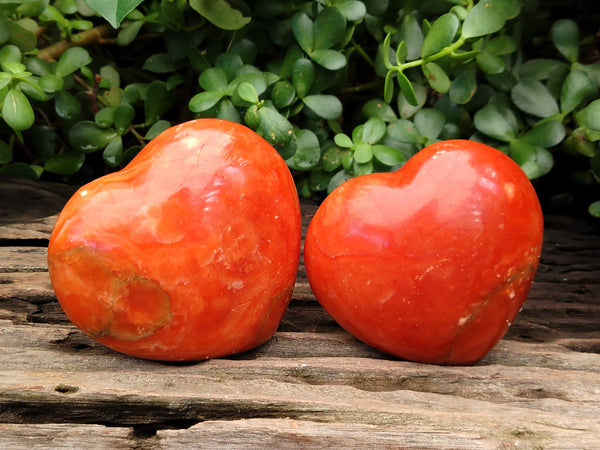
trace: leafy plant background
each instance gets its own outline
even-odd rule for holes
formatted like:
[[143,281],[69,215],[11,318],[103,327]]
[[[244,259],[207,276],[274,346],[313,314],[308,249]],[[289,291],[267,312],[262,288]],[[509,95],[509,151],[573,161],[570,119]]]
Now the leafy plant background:
[[324,0],[302,1],[264,0],[249,1],[203,0],[4,0],[0,2],[0,174],[25,176],[38,180],[78,184],[122,167],[151,139],[169,126],[197,117],[218,117],[243,123],[265,137],[285,159],[296,180],[300,196],[320,198],[351,177],[374,172],[395,170],[423,147],[440,139],[463,138],[486,142],[511,156],[533,181],[546,207],[586,208],[592,216],[600,217],[600,52],[598,48],[600,15],[594,0],[569,2],[530,0]]

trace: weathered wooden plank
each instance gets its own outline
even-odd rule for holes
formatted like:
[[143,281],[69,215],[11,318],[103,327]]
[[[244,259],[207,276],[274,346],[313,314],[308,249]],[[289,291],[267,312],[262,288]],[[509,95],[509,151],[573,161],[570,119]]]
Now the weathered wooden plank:
[[135,437],[132,428],[108,427],[100,425],[62,424],[14,424],[0,423],[0,448],[12,450],[47,449],[77,449],[90,448],[90,443],[94,449],[103,449],[132,448],[139,444],[139,440]]
[[58,213],[62,208],[71,194],[75,191],[76,188],[54,184],[39,184],[23,178],[12,178],[2,177],[0,181],[0,241],[15,240],[39,240],[43,241],[48,239],[54,225]]
[[[357,424],[325,423],[288,419],[252,419],[232,421],[214,421],[202,422],[186,430],[164,430],[157,433],[157,445],[165,449],[197,447],[212,448],[287,448],[310,449],[330,447],[335,448],[361,448],[396,449],[400,447],[424,447],[442,449],[451,448],[474,449],[492,449],[497,447],[494,443],[484,439],[478,432],[457,431],[451,432],[402,427],[393,427]],[[518,442],[520,438],[508,436],[507,441]]]
[[157,445],[164,449],[183,448],[296,448],[305,449],[324,448],[393,449],[404,448],[467,449],[530,448],[582,449],[580,445],[595,448],[594,436],[584,437],[581,441],[576,432],[552,430],[555,434],[548,436],[544,425],[511,427],[507,424],[498,423],[491,436],[488,429],[478,428],[476,423],[466,424],[464,422],[457,424],[453,431],[439,430],[410,423],[399,423],[395,426],[385,426],[338,423],[334,424],[288,419],[253,419],[234,421],[218,421],[202,422],[186,430],[162,430],[157,433]]
[[47,259],[47,251],[46,247],[0,246],[0,272],[4,273],[17,272],[44,272],[48,270]]
[[[94,342],[68,326],[31,325],[0,328],[0,365],[4,373],[0,377],[0,392],[24,393],[23,403],[32,390],[41,389],[54,395],[61,383],[72,387],[73,392],[81,391],[81,383],[88,383],[87,394],[101,396],[106,382],[116,376],[123,378],[137,390],[143,392],[146,386],[160,384],[162,379],[172,377],[173,389],[183,382],[177,378],[198,379],[198,384],[203,384],[205,379],[240,382],[238,395],[244,397],[258,394],[247,390],[243,383],[263,379],[303,385],[326,385],[351,387],[368,392],[411,390],[465,398],[480,399],[496,403],[517,402],[541,409],[535,402],[541,399],[561,400],[557,410],[568,415],[576,403],[587,405],[576,415],[592,418],[600,417],[600,354],[573,350],[578,341],[531,344],[505,340],[475,367],[442,367],[389,359],[355,340],[346,333],[279,333],[265,346],[234,358],[226,358],[198,363],[173,364],[142,360],[118,354]],[[140,396],[138,407],[152,408],[153,394],[149,392],[148,397]],[[57,377],[67,377],[69,381],[57,382]],[[119,408],[120,402],[116,399],[111,408]],[[10,402],[19,401],[19,395],[14,394]],[[39,400],[52,404],[52,397]],[[103,407],[108,408],[108,400],[102,400]],[[12,407],[5,405],[7,412]]]
[[[477,432],[486,437],[502,436],[521,430],[538,437],[539,443],[560,442],[567,438],[577,440],[578,445],[600,441],[596,408],[589,412],[569,410],[569,400],[550,397],[516,400],[506,404],[451,395],[403,389],[373,392],[345,385],[294,383],[278,381],[265,376],[254,379],[224,378],[218,374],[211,376],[196,376],[181,368],[170,373],[121,371],[117,373],[77,372],[25,372],[19,382],[2,380],[0,421],[16,422],[25,418],[30,421],[100,422],[128,425],[186,419],[195,421],[253,418],[291,418],[301,420],[366,424],[432,431]],[[0,377],[5,380],[8,374],[0,370]]]

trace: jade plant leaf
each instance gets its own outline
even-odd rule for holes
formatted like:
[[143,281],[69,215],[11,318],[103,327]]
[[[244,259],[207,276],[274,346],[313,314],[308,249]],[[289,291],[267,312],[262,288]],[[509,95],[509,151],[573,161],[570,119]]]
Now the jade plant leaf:
[[118,0],[114,1],[98,0],[86,0],[87,5],[111,24],[114,28],[118,28],[122,20],[144,0]]
[[458,18],[453,13],[446,13],[438,18],[432,25],[430,30],[425,36],[421,49],[421,57],[425,58],[441,50],[451,44],[455,37],[460,23]]
[[511,89],[511,98],[516,106],[523,111],[529,114],[539,117],[548,117],[559,112],[558,104],[544,84],[539,81],[530,79],[522,79]]
[[241,12],[233,7],[225,0],[190,0],[189,5],[197,12],[219,28],[227,30],[237,30],[242,28],[250,22],[252,18],[243,16]]

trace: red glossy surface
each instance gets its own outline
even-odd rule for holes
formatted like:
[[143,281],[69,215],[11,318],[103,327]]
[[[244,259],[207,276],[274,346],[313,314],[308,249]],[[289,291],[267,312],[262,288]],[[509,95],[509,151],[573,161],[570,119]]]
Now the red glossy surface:
[[216,357],[244,351],[263,343],[273,335],[289,302],[295,281],[300,250],[300,209],[294,182],[284,161],[268,143],[250,129],[235,123],[211,119],[188,122],[169,129],[150,142],[123,170],[97,179],[79,189],[62,211],[52,234],[48,250],[49,271],[53,287],[64,311],[77,326],[98,341],[118,351],[140,357],[165,360],[192,360]]
[[462,140],[454,140],[434,144],[416,154],[398,172],[367,175],[349,180],[328,196],[315,215],[308,230],[304,248],[306,269],[311,287],[320,303],[341,326],[363,341],[383,351],[404,359],[439,364],[471,364],[484,356],[504,334],[525,299],[537,268],[542,243],[543,219],[536,193],[522,170],[506,155],[483,144]]

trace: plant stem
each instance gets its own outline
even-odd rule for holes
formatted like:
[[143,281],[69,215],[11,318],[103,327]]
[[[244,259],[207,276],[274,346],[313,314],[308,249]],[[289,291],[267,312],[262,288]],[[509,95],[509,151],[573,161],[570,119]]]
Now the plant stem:
[[76,35],[71,40],[62,40],[40,50],[37,56],[41,59],[48,61],[55,61],[68,49],[72,47],[89,45],[100,42],[106,37],[110,37],[116,33],[116,31],[110,24],[104,24],[82,32]]
[[343,94],[344,93],[354,93],[372,89],[377,88],[382,85],[380,80],[375,80],[375,81],[354,86],[349,86],[342,89]]
[[353,39],[352,38],[353,49],[357,51],[368,64],[373,68],[375,68],[375,63],[372,59],[357,42]]
[[428,62],[434,61],[443,57],[451,54],[458,49],[465,43],[466,39],[462,35],[457,41],[434,54],[427,57],[412,61],[404,63],[394,68],[398,71],[402,71],[409,68],[420,66]]
[[129,133],[130,131],[142,146],[146,145],[146,143],[142,135],[139,133],[137,131],[134,127],[133,125],[130,125],[128,129]]

